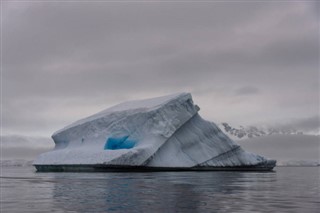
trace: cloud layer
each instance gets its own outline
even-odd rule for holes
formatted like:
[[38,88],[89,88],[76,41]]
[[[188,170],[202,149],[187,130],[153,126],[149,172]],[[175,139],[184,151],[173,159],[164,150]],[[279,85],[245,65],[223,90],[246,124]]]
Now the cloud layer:
[[183,91],[192,92],[195,101],[201,108],[201,114],[216,122],[224,121],[245,125],[283,121],[301,120],[317,116],[319,112],[319,15],[318,5],[311,2],[71,2],[57,3],[49,2],[3,2],[3,15],[2,37],[3,65],[2,82],[3,130],[4,134],[48,135],[67,124],[81,118],[123,101],[139,98],[145,98]]

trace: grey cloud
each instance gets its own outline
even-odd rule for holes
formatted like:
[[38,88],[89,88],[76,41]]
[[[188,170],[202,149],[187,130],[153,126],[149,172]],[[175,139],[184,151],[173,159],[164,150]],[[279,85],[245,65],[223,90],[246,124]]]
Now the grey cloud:
[[47,137],[41,137],[37,136],[37,137],[32,136],[12,135],[2,135],[4,136],[0,136],[3,149],[4,148],[16,148],[27,147],[36,149],[39,148],[53,148],[54,143],[52,139]]
[[37,156],[42,153],[50,150],[54,148],[54,144],[53,140],[47,137],[35,137],[16,135],[2,135],[4,136],[0,136],[1,142],[1,160],[10,159],[27,159],[32,160]]
[[[298,113],[305,117],[316,113],[319,80],[318,75],[318,34],[315,17],[308,14],[313,9],[308,2],[281,3],[229,2],[186,2],[154,2],[150,3],[140,2],[88,2],[48,3],[6,2],[10,7],[4,7],[3,44],[3,89],[4,129],[8,132],[15,132],[51,134],[56,129],[75,120],[122,101],[135,98],[144,98],[182,91],[195,91],[195,98],[210,110],[204,111],[211,117],[215,117],[218,109],[230,110],[239,109],[238,118],[250,124],[256,116],[246,116],[249,112],[261,116],[260,120],[275,118],[287,119]],[[245,105],[248,99],[235,99],[234,92],[238,94],[259,94],[250,97],[251,105]],[[224,120],[236,119],[232,113],[217,113]],[[252,91],[245,90],[244,85],[250,85]],[[266,110],[259,105],[274,107]]]
[[296,160],[300,160],[313,161],[318,162],[319,158],[319,141],[320,137],[311,135],[272,135],[274,136],[269,136],[250,139],[238,142],[246,150],[259,154],[263,155],[270,158],[275,159],[279,162],[285,161]]
[[247,87],[243,87],[236,90],[235,94],[238,95],[249,95],[256,94],[260,93],[259,89],[255,87],[245,86]]
[[44,152],[46,152],[53,149],[54,145],[54,144],[53,140],[47,137],[35,137],[16,135],[2,135],[1,137],[0,135],[1,147],[1,160],[10,159],[27,159],[31,160],[35,159],[38,155]]
[[27,147],[15,147],[3,148],[2,154],[1,157],[1,161],[6,160],[18,159],[29,160],[33,160],[42,153],[52,150],[48,148],[33,148],[29,147],[25,146]]
[[319,21],[320,15],[320,3],[319,1],[315,1],[310,4],[311,9],[314,13],[316,17],[316,19],[317,17]]
[[307,130],[316,130],[316,129],[320,130],[320,119],[319,115],[316,116],[307,118],[299,120],[300,121],[297,121],[294,125],[302,129]]
[[309,67],[315,67],[317,63],[319,56],[319,45],[317,41],[318,39],[317,33],[312,33],[308,34],[310,35],[305,35],[300,37],[292,38],[287,38],[286,40],[282,40],[274,42],[266,47],[260,54],[257,54],[257,60],[266,64],[274,64],[282,66],[298,66],[309,65],[313,63],[313,66]]
[[[189,34],[203,36],[202,32],[208,27],[226,28],[225,24],[237,22],[245,18],[250,18],[250,13],[243,13],[242,10],[251,11],[245,5],[239,4],[235,4],[239,7],[231,7],[221,4],[200,4],[190,3],[186,4],[146,3],[131,3],[127,4],[119,3],[103,3],[64,3],[63,5],[53,3],[31,4],[29,8],[22,14],[16,17],[13,15],[7,18],[8,24],[4,26],[4,39],[8,41],[10,46],[6,54],[9,61],[19,59],[28,63],[31,61],[51,60],[58,56],[67,57],[80,49],[86,53],[90,53],[92,48],[96,49],[100,47],[105,48],[104,52],[112,58],[118,56],[122,58],[126,56],[126,51],[118,52],[127,44],[131,45],[147,42],[152,43],[157,42],[158,37],[171,38],[182,38]],[[226,12],[232,12],[234,16],[220,17]],[[127,52],[136,52],[136,46],[131,51],[128,45]],[[12,16],[18,19],[11,21]],[[258,6],[252,5],[253,8],[259,8]],[[30,50],[33,54],[27,54]],[[139,57],[139,53],[133,56]],[[14,25],[9,24],[14,21]],[[107,50],[111,47],[110,52]],[[10,38],[6,39],[8,35]]]
[[307,131],[305,132],[311,131],[311,132],[319,134],[320,128],[320,117],[319,115],[315,115],[315,116],[304,118],[297,119],[293,119],[289,122],[285,124],[279,124],[280,127],[285,128],[293,128],[298,130]]

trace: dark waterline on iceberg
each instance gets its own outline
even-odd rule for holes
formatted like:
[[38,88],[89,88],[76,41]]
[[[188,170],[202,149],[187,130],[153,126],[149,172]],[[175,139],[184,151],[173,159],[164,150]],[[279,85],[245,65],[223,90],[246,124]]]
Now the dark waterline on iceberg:
[[1,212],[317,212],[320,207],[319,198],[319,167],[277,167],[274,172],[171,172],[143,173],[126,172],[128,173],[36,173],[34,167],[3,167],[1,177]]
[[167,172],[172,171],[170,172],[195,171],[245,171],[250,172],[248,171],[259,172],[257,171],[266,172],[272,172],[276,164],[276,160],[268,160],[267,162],[263,162],[257,165],[243,166],[226,166],[222,167],[214,166],[205,166],[183,167],[160,167],[138,166],[115,165],[97,164],[78,164],[56,165],[34,165],[38,172]]

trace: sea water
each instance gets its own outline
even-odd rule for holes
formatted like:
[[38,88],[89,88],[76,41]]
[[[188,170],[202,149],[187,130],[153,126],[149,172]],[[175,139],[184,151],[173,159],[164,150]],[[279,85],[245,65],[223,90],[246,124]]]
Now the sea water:
[[277,167],[274,172],[223,172],[219,171],[201,172],[148,172],[96,173],[36,173],[34,167],[1,167],[1,213],[12,212],[16,213],[21,212],[162,212],[274,212],[320,212],[319,177],[319,167]]

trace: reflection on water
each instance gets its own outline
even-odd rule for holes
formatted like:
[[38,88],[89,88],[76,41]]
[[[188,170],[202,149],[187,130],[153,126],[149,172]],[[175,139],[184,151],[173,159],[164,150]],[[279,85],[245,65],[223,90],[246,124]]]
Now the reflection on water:
[[[113,173],[111,174],[89,174],[94,176],[94,181],[89,177],[78,179],[70,185],[70,181],[62,181],[58,184],[54,184],[53,192],[53,196],[56,202],[60,203],[64,203],[65,198],[69,197],[73,197],[76,203],[70,203],[67,205],[63,205],[64,210],[80,210],[88,207],[89,202],[95,207],[99,207],[100,210],[115,211],[122,211],[129,210],[135,212],[141,212],[142,209],[157,211],[164,211],[169,208],[174,212],[181,211],[185,211],[201,209],[201,206],[206,206],[206,201],[201,200],[206,190],[198,189],[199,183],[206,184],[200,173]],[[229,180],[225,181],[222,173],[212,173],[213,177],[209,176],[206,177],[212,180],[212,188],[211,193],[222,190],[224,184],[228,184]],[[231,187],[225,193],[231,192]]]
[[166,172],[144,173],[35,173],[33,168],[3,168],[1,176],[2,203],[1,207],[4,212],[317,212],[319,207],[319,168],[292,167],[278,168],[276,172],[263,173],[247,172]]

